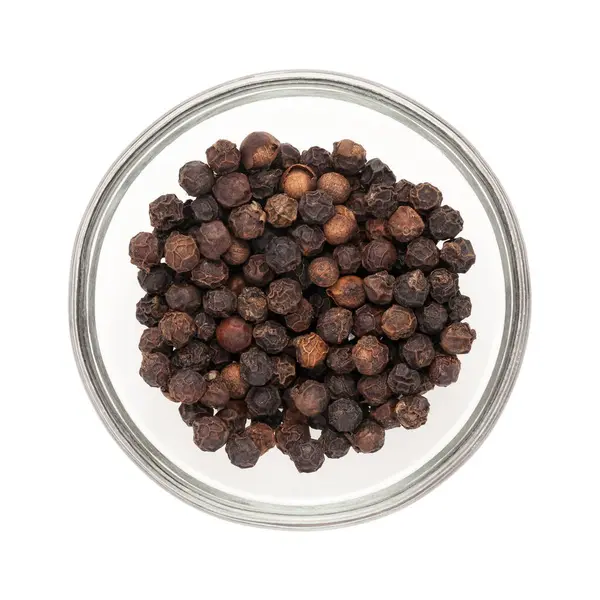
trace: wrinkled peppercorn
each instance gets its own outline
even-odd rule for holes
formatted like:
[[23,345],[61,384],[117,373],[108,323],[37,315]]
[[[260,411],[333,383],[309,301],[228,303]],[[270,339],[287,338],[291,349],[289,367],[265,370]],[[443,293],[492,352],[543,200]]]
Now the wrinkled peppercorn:
[[263,351],[254,346],[240,355],[241,376],[250,386],[264,386],[270,381],[273,375],[273,367],[270,357]]
[[380,185],[393,186],[396,182],[396,177],[389,167],[378,158],[368,160],[361,172],[360,182],[365,188],[372,185]]
[[302,262],[302,255],[299,247],[294,240],[286,236],[272,238],[268,245],[265,254],[265,259],[271,270],[277,274],[281,274],[289,272],[295,269]]
[[280,228],[290,227],[295,221],[297,217],[298,207],[298,202],[293,198],[282,193],[274,195],[268,199],[265,205],[265,212],[267,216],[267,221],[275,227]]
[[189,314],[177,311],[170,311],[163,316],[158,325],[162,336],[164,340],[176,348],[180,348],[186,345],[196,332],[194,320]]
[[258,199],[263,200],[273,195],[278,190],[282,172],[280,169],[271,169],[273,170],[259,171],[249,175],[249,181],[252,191],[253,197]]
[[177,311],[187,312],[192,314],[196,313],[201,306],[202,300],[202,295],[199,289],[193,285],[184,283],[172,284],[165,294],[165,299],[170,309]]
[[327,365],[331,371],[337,374],[348,374],[355,370],[355,366],[352,357],[352,346],[345,346],[341,347],[330,347],[326,360]]
[[245,431],[246,435],[252,440],[258,449],[260,455],[262,455],[275,446],[275,430],[267,424],[262,422],[254,422]]
[[246,170],[266,168],[275,160],[279,151],[280,143],[275,137],[266,132],[252,132],[240,144],[241,161]]
[[224,318],[230,316],[236,310],[237,298],[233,292],[227,288],[221,288],[214,290],[209,290],[204,294],[203,303],[203,308],[206,313],[213,317]]
[[202,223],[214,221],[219,218],[219,207],[214,198],[210,195],[204,195],[198,197],[191,201],[190,205],[190,209],[195,220]]
[[250,247],[246,241],[235,238],[233,238],[228,249],[221,257],[225,263],[231,266],[236,266],[241,265],[247,261],[250,256]]
[[315,333],[309,333],[295,338],[294,343],[296,350],[296,358],[298,363],[303,367],[310,369],[314,368],[324,362],[328,351],[328,347],[321,337]]
[[227,140],[219,140],[206,150],[207,163],[214,172],[220,175],[235,171],[239,168],[241,157],[240,153],[235,144]]
[[381,323],[381,328],[384,334],[389,338],[396,341],[400,339],[404,339],[409,337],[416,331],[417,323],[416,317],[413,311],[409,308],[397,305],[393,305],[383,313]]
[[351,193],[350,197],[346,203],[347,208],[349,208],[355,215],[357,222],[361,223],[367,220],[369,213],[366,202],[366,194],[360,191],[356,191]]
[[425,225],[420,215],[412,208],[406,205],[402,205],[396,209],[394,213],[389,217],[388,225],[391,235],[399,242],[408,242],[421,236],[425,228]]
[[419,237],[409,243],[405,255],[405,263],[407,267],[414,269],[419,269],[423,271],[430,271],[438,265],[440,253],[436,246],[434,241],[424,237]]
[[212,363],[215,367],[220,368],[231,361],[231,357],[230,353],[220,346],[216,340],[210,341],[210,347],[212,355],[211,360]]
[[269,286],[267,296],[268,309],[279,315],[286,315],[295,311],[298,307],[302,299],[302,290],[300,284],[295,280],[288,278],[282,278],[272,282]]
[[205,379],[199,372],[189,369],[183,369],[174,373],[169,382],[169,393],[173,400],[185,404],[193,404],[202,400],[207,388],[207,384]]
[[252,192],[248,178],[244,173],[234,172],[222,176],[217,179],[212,189],[213,194],[217,202],[226,209],[231,209],[247,203],[252,199]]
[[391,239],[392,236],[388,224],[388,220],[377,218],[370,218],[365,223],[365,231],[367,238],[371,241],[379,239]]
[[140,375],[147,384],[152,387],[156,387],[165,388],[168,384],[171,377],[172,371],[170,360],[165,354],[156,352],[152,353],[143,354],[141,366],[139,371]]
[[457,323],[452,323],[443,330],[440,335],[440,345],[444,351],[450,354],[462,354],[470,352],[473,341],[476,339],[476,333],[467,323],[459,322]]
[[139,350],[143,353],[160,352],[167,354],[169,354],[171,349],[170,347],[161,336],[159,328],[155,326],[156,327],[150,327],[144,330],[141,336],[138,346]]
[[268,313],[267,299],[265,294],[258,287],[245,287],[238,296],[237,305],[237,310],[241,317],[247,321],[257,323],[263,322],[267,319]]
[[157,236],[151,233],[141,232],[134,236],[129,243],[129,254],[131,263],[144,271],[149,272],[151,268],[159,264],[162,257],[161,245]]
[[353,309],[357,308],[365,303],[366,297],[361,278],[356,276],[349,275],[341,277],[333,286],[327,289],[327,295],[332,298],[337,305],[344,308]]
[[394,288],[394,299],[399,305],[412,308],[423,306],[429,293],[429,284],[424,274],[421,270],[414,270],[407,273],[400,275],[396,280]]
[[378,451],[383,447],[385,440],[385,430],[379,424],[372,420],[368,419],[361,424],[356,431],[349,436],[351,444],[356,451],[362,453],[373,453]]
[[279,391],[275,386],[267,385],[263,387],[252,387],[246,397],[246,401],[249,413],[252,417],[273,415],[277,412],[281,405],[281,399]]
[[430,337],[421,333],[417,333],[410,337],[403,346],[402,350],[402,354],[407,364],[414,369],[421,369],[430,365],[435,356],[435,351]]
[[445,269],[442,268],[433,270],[428,277],[428,279],[430,286],[430,294],[433,299],[442,304],[447,302],[458,293],[458,279],[457,275]]
[[375,336],[368,335],[359,339],[353,349],[353,360],[358,371],[363,375],[375,375],[382,372],[385,368],[389,359],[389,351],[387,347],[379,342]]
[[225,284],[229,277],[229,270],[226,264],[220,260],[212,260],[202,258],[197,265],[191,272],[190,277],[195,284],[202,288],[214,289],[220,287]]
[[209,193],[214,183],[214,175],[210,167],[201,161],[192,161],[183,165],[179,172],[179,184],[189,196],[198,196]]
[[273,164],[273,166],[280,168],[286,169],[295,164],[298,164],[300,161],[300,153],[297,148],[292,145],[288,143],[281,143],[279,152]]
[[428,225],[429,231],[432,237],[437,240],[444,240],[456,237],[462,230],[464,223],[462,218],[460,212],[448,206],[441,206],[433,211],[430,215],[428,221]]
[[212,371],[205,376],[208,381],[205,393],[200,400],[204,405],[217,410],[222,409],[228,404],[230,397],[228,387],[218,372]]
[[285,323],[288,328],[297,333],[303,332],[309,328],[312,322],[314,314],[312,305],[304,297],[297,308],[292,312],[285,315]]
[[206,416],[195,420],[193,423],[194,437],[194,442],[202,451],[215,452],[226,444],[229,437],[229,430],[227,426],[222,420],[215,416]]
[[265,225],[264,233],[258,237],[251,240],[252,251],[256,254],[264,254],[268,245],[273,238],[277,237],[278,233],[274,229],[270,228]]
[[232,239],[228,230],[221,221],[212,221],[201,224],[197,236],[200,253],[206,258],[211,259],[217,259],[228,250],[231,245]]
[[440,255],[441,260],[453,271],[457,273],[466,273],[472,267],[475,262],[476,258],[471,242],[463,238],[458,238],[444,242]]
[[293,357],[286,354],[281,354],[272,357],[273,376],[270,383],[278,387],[285,388],[292,384],[296,377],[296,363]]
[[241,377],[241,368],[239,363],[235,362],[226,365],[221,371],[221,378],[227,387],[230,397],[235,400],[240,400],[244,399],[249,389],[249,384]]
[[317,332],[326,343],[333,344],[340,344],[346,341],[352,329],[353,320],[351,311],[338,307],[334,307],[322,314],[319,318],[317,324]]
[[252,467],[257,463],[260,456],[260,451],[252,437],[245,433],[235,432],[229,438],[226,443],[225,448],[228,458],[233,465],[243,469]]
[[383,239],[380,239],[369,242],[362,251],[362,264],[365,269],[372,273],[383,270],[389,270],[395,264],[397,257],[397,252],[395,247],[390,241]]
[[197,245],[193,237],[187,235],[183,235],[177,232],[174,232],[170,234],[165,243],[165,260],[168,266],[178,273],[191,271],[198,263],[200,259],[200,253]]
[[346,175],[353,175],[358,173],[366,164],[366,151],[361,145],[348,139],[344,139],[333,144],[332,162],[334,169]]
[[140,299],[136,305],[136,319],[143,325],[150,327],[156,326],[165,314],[168,312],[169,308],[162,296],[147,294]]
[[312,380],[307,380],[300,385],[295,391],[293,397],[293,401],[297,409],[303,414],[308,417],[315,416],[321,413],[326,409],[329,402],[329,395],[326,386],[322,383]]
[[459,359],[453,355],[438,354],[434,358],[429,367],[428,374],[432,384],[442,387],[446,387],[458,380],[461,368],[461,364]]
[[291,235],[297,243],[303,255],[309,257],[320,253],[323,249],[326,240],[323,231],[320,227],[303,224],[296,227],[291,231]]
[[421,383],[420,375],[417,370],[412,369],[403,363],[397,363],[391,370],[388,376],[387,384],[394,394],[402,394],[402,395],[415,393]]
[[316,189],[317,185],[317,178],[313,170],[308,166],[300,164],[296,164],[288,167],[281,177],[281,187],[284,193],[296,200],[300,200],[303,195]]
[[209,366],[211,360],[212,354],[209,347],[204,343],[200,341],[192,339],[183,347],[174,352],[172,359],[172,363],[176,368],[183,369],[192,369],[201,372],[206,370]]
[[448,321],[448,312],[445,307],[435,302],[431,302],[416,311],[416,315],[420,331],[429,335],[434,335],[440,333]]
[[270,283],[274,279],[274,274],[266,262],[264,254],[253,254],[243,266],[243,273],[247,283],[252,286],[263,287]]
[[179,413],[182,420],[187,426],[191,427],[196,419],[206,416],[213,416],[213,411],[199,402],[192,404],[180,404],[179,409]]
[[400,426],[395,414],[396,400],[392,400],[384,403],[370,411],[371,418],[386,430],[392,429]]
[[358,232],[358,227],[355,215],[350,209],[342,205],[336,205],[334,208],[334,214],[323,226],[323,231],[327,242],[332,245],[339,245],[347,242]]
[[288,345],[289,339],[284,326],[272,320],[268,320],[255,326],[252,334],[257,345],[263,350],[269,354],[279,354]]
[[249,203],[232,210],[230,214],[228,223],[233,234],[237,237],[244,240],[250,240],[258,237],[263,234],[266,220],[266,215],[259,203],[253,201]]
[[414,429],[426,424],[430,406],[428,400],[424,397],[417,394],[412,396],[404,396],[398,400],[394,409],[397,420],[401,426],[407,429]]
[[326,173],[332,170],[332,160],[331,153],[325,149],[317,146],[314,146],[302,152],[300,158],[300,163],[309,166],[314,171],[317,176],[321,176]]
[[320,190],[316,190],[307,192],[301,196],[298,207],[298,211],[305,223],[321,225],[325,223],[334,216],[335,212],[332,198],[326,193]]
[[333,459],[338,459],[344,457],[348,452],[350,448],[350,444],[346,437],[326,427],[322,432],[318,441],[321,446],[326,457]]
[[411,205],[418,211],[430,211],[439,207],[442,201],[442,194],[438,188],[428,183],[421,183],[411,188],[408,200]]
[[347,375],[328,373],[325,378],[325,384],[331,398],[334,399],[345,397],[346,398],[355,398],[357,395],[357,387],[353,376],[346,374]]
[[216,324],[213,318],[205,313],[201,312],[195,316],[194,321],[197,331],[197,335],[201,340],[208,341],[214,336],[216,328]]
[[311,473],[316,471],[322,467],[325,457],[322,447],[316,440],[309,440],[292,444],[289,450],[290,457],[299,473]]
[[276,444],[282,453],[287,454],[292,446],[302,441],[308,441],[310,438],[310,433],[308,425],[305,423],[291,422],[284,422],[276,431],[275,435],[276,439]]
[[333,257],[337,262],[341,274],[354,274],[362,264],[362,258],[360,249],[357,246],[349,244],[345,244],[336,247],[333,253]]
[[391,304],[393,297],[393,291],[395,282],[395,278],[385,270],[384,270],[368,276],[363,279],[363,286],[368,300],[373,303],[382,305]]
[[165,231],[172,229],[184,221],[183,202],[177,198],[175,194],[167,194],[159,197],[149,204],[150,225],[158,230]]
[[467,318],[471,315],[472,305],[469,296],[458,294],[449,300],[448,305],[450,321],[461,321]]
[[150,268],[149,271],[139,270],[137,278],[140,285],[144,291],[150,294],[161,294],[165,292],[173,282],[174,271],[165,264],[160,264]]
[[381,335],[383,332],[381,328],[381,321],[384,310],[385,309],[368,304],[366,304],[355,311],[354,317],[353,332],[358,338],[368,335]]
[[370,405],[375,406],[381,405],[391,397],[392,391],[388,385],[387,381],[389,373],[387,372],[383,372],[377,375],[362,377],[359,381],[357,387],[358,392]]
[[394,188],[390,186],[380,185],[371,186],[364,199],[366,209],[369,214],[376,218],[389,219],[392,214],[396,211],[398,204]]

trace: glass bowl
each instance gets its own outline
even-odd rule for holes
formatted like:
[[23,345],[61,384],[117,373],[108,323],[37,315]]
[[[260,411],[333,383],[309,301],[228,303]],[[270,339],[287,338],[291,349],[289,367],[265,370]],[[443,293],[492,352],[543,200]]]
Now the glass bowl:
[[[178,497],[206,512],[234,521],[263,526],[295,528],[317,528],[356,523],[389,513],[421,497],[455,471],[481,444],[497,420],[514,385],[526,343],[530,309],[529,277],[524,245],[514,213],[501,185],[475,149],[452,127],[419,104],[390,89],[356,77],[328,72],[287,71],[254,75],[220,85],[195,96],[168,112],[138,137],[111,166],[94,195],[83,218],[74,247],[70,287],[70,324],[76,361],[89,396],[108,430],[129,456],[155,481]],[[148,230],[147,204],[161,193],[182,193],[177,184],[178,167],[189,160],[204,158],[204,150],[220,137],[239,142],[249,131],[264,130],[302,149],[315,144],[330,148],[334,141],[349,137],[364,145],[370,157],[380,156],[400,179],[429,181],[443,190],[445,202],[460,210],[465,220],[464,236],[472,240],[478,256],[476,265],[461,280],[461,290],[473,299],[473,314],[469,321],[479,334],[471,354],[464,357],[459,383],[427,394],[432,406],[427,426],[416,430],[390,429],[383,450],[368,456],[351,452],[342,460],[328,460],[319,472],[308,475],[298,474],[286,456],[272,450],[253,469],[243,470],[231,466],[224,452],[202,453],[193,445],[191,430],[180,420],[176,405],[165,400],[160,391],[146,386],[138,375],[140,357],[137,346],[142,328],[134,318],[134,305],[142,294],[127,255],[128,241],[137,231]]]

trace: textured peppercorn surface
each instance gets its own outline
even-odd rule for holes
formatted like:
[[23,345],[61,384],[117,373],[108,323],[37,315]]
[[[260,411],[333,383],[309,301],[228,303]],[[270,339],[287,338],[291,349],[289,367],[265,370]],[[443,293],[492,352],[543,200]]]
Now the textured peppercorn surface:
[[136,305],[136,319],[147,328],[140,333],[141,377],[179,407],[180,419],[192,428],[194,442],[204,451],[224,450],[233,466],[244,469],[260,466],[260,457],[274,447],[289,457],[299,473],[315,472],[329,459],[343,458],[352,446],[359,453],[376,453],[384,444],[386,430],[424,427],[431,407],[425,395],[436,386],[443,388],[459,380],[462,355],[470,351],[477,335],[465,320],[472,314],[471,298],[461,293],[459,279],[477,260],[471,242],[461,236],[465,224],[459,210],[443,204],[443,193],[432,184],[398,180],[391,167],[379,158],[369,158],[364,147],[350,139],[339,140],[331,150],[316,145],[302,151],[266,132],[251,132],[239,145],[221,138],[206,149],[206,162],[189,160],[174,176],[190,198],[181,200],[171,192],[152,200],[147,211],[153,232],[138,233],[129,243],[129,256],[145,295]]

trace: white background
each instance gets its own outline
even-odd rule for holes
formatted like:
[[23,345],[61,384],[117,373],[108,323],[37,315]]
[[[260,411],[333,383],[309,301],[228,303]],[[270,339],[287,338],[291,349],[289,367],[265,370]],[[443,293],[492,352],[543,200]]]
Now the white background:
[[[599,493],[598,293],[599,151],[598,34],[593,2],[305,2],[298,4],[279,2],[72,2],[58,0],[3,4],[0,26],[1,95],[0,164],[3,266],[0,301],[2,320],[0,451],[3,487],[0,497],[0,598],[186,598],[190,597],[371,598],[391,595],[408,598],[598,598]],[[150,482],[125,456],[102,427],[83,391],[72,360],[67,323],[67,282],[71,245],[84,207],[107,166],[140,131],[169,108],[202,89],[251,72],[282,68],[317,68],[344,71],[378,81],[411,96],[447,119],[481,151],[511,196],[529,249],[534,298],[530,343],[518,385],[495,431],[468,464],[430,495],[397,514],[361,526],[332,531],[305,533],[259,530],[218,521],[183,504]]]

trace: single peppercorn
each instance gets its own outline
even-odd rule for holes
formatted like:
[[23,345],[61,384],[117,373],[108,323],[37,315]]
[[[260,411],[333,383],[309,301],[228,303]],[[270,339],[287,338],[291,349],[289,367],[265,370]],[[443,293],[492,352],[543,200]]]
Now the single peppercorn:
[[354,315],[353,334],[359,338],[369,334],[378,336],[382,334],[381,321],[384,310],[385,309],[368,304],[365,304],[355,311]]
[[289,455],[299,473],[313,473],[322,467],[325,457],[322,447],[316,440],[309,440],[292,444],[289,450]]
[[258,199],[263,200],[273,195],[278,190],[282,172],[280,169],[272,169],[270,170],[258,171],[249,175],[249,181],[252,191],[253,197]]
[[459,322],[457,323],[452,323],[443,330],[440,335],[440,345],[445,352],[449,354],[464,354],[470,352],[473,341],[476,339],[476,333],[467,323]]
[[229,430],[227,426],[222,420],[215,416],[206,416],[195,420],[193,423],[194,437],[194,442],[202,451],[215,452],[226,444],[229,437]]
[[150,294],[161,294],[165,292],[173,282],[174,271],[165,264],[159,264],[149,269],[149,271],[139,270],[137,278],[140,285],[144,291]]
[[246,170],[259,169],[269,167],[276,158],[279,151],[280,145],[279,141],[273,136],[266,132],[254,132],[246,136],[240,145],[241,161]]
[[297,308],[292,312],[285,315],[285,323],[288,328],[297,333],[303,332],[310,327],[314,315],[313,308],[309,301],[303,298]]
[[306,224],[313,224],[322,225],[332,218],[335,212],[332,198],[326,193],[320,190],[316,190],[307,192],[301,196],[298,208],[298,212]]
[[466,273],[472,267],[475,262],[476,258],[471,242],[463,238],[456,238],[452,240],[444,242],[440,255],[441,260],[453,271],[457,273]]
[[334,169],[345,175],[353,175],[358,173],[366,165],[366,151],[363,146],[347,138],[333,144],[332,162]]
[[354,213],[346,207],[342,205],[336,205],[334,208],[334,214],[323,226],[323,231],[327,242],[332,245],[339,245],[348,242],[355,234],[359,230]]
[[247,203],[252,199],[252,192],[248,178],[245,174],[237,172],[233,172],[221,176],[216,181],[212,189],[213,194],[217,202],[226,209],[231,209]]
[[249,389],[249,384],[241,377],[241,368],[240,364],[236,362],[232,362],[223,367],[220,374],[222,380],[225,384],[229,392],[230,397],[235,400],[240,400],[244,399]]
[[203,405],[199,402],[192,404],[180,404],[178,411],[182,420],[187,426],[191,427],[196,419],[206,416],[213,416],[213,410]]
[[251,325],[241,318],[236,316],[232,316],[222,320],[216,328],[216,338],[220,346],[229,352],[234,353],[239,353],[247,349],[251,345],[252,341],[253,330]]
[[281,188],[285,194],[296,200],[300,200],[304,194],[316,190],[317,184],[317,178],[313,170],[308,166],[300,164],[296,164],[288,167],[281,177]]
[[384,334],[389,338],[396,341],[400,339],[404,339],[410,337],[416,331],[417,323],[416,317],[413,311],[409,308],[398,305],[393,305],[385,311],[382,316],[381,327]]
[[371,241],[381,239],[385,239],[389,240],[392,236],[390,230],[387,220],[379,218],[370,218],[365,223],[365,231],[367,239]]
[[205,341],[209,341],[214,336],[216,328],[216,324],[213,318],[209,315],[203,312],[199,312],[194,318],[194,322],[196,327],[197,333],[198,338]]
[[347,340],[352,329],[353,321],[352,314],[350,310],[339,307],[334,307],[322,314],[319,318],[317,324],[317,332],[326,343],[333,344],[340,344]]
[[414,308],[423,306],[429,293],[429,283],[422,270],[413,270],[398,277],[394,286],[394,299],[399,305]]
[[221,257],[226,264],[232,266],[237,266],[241,265],[247,261],[251,253],[249,245],[246,241],[236,238],[232,238],[231,244],[226,252]]
[[356,246],[351,244],[343,244],[335,248],[333,252],[333,257],[337,263],[341,274],[352,274],[356,272],[361,265],[362,258],[360,249]]
[[265,205],[265,212],[267,216],[267,221],[275,227],[280,228],[290,227],[296,220],[298,211],[298,203],[294,198],[282,193],[271,196],[267,201]]
[[397,402],[395,399],[384,403],[370,411],[370,417],[382,427],[386,430],[392,429],[400,426],[395,413],[395,409]]
[[143,353],[160,352],[165,354],[169,354],[171,349],[169,345],[163,339],[157,326],[151,327],[144,330],[140,338],[138,346],[139,350]]
[[169,308],[162,296],[147,294],[140,299],[136,305],[136,319],[143,325],[149,327],[153,327],[157,325],[164,315],[168,312]]
[[305,423],[291,422],[284,422],[276,431],[275,436],[276,440],[276,444],[280,451],[285,454],[289,454],[290,448],[297,444],[297,443],[310,440],[310,433],[308,425]]
[[394,188],[398,202],[402,204],[409,204],[411,190],[416,186],[403,178],[394,185]]
[[165,243],[165,260],[168,266],[178,273],[191,271],[198,263],[200,259],[200,253],[197,245],[193,237],[175,232],[170,234]]
[[235,432],[229,438],[226,443],[225,448],[228,458],[233,465],[243,469],[254,467],[260,456],[260,451],[253,439],[245,433]]
[[332,160],[331,153],[325,149],[317,146],[313,146],[301,153],[300,162],[305,165],[309,166],[313,170],[317,176],[321,176],[326,173],[332,170]]
[[241,354],[240,358],[241,376],[250,386],[265,386],[271,379],[273,375],[273,367],[270,357],[256,346],[252,346],[250,349]]
[[194,284],[202,288],[209,289],[216,289],[226,283],[229,277],[229,270],[226,264],[220,260],[211,260],[203,258],[199,262],[197,266],[190,272],[190,278]]
[[210,341],[211,359],[212,364],[218,369],[231,362],[231,357],[230,353],[220,346],[216,340]]
[[271,380],[271,384],[281,388],[286,388],[293,383],[296,377],[296,363],[293,357],[286,354],[281,354],[272,357],[273,376]]
[[244,240],[250,240],[259,237],[263,234],[266,220],[266,215],[261,206],[254,201],[233,209],[229,216],[229,226],[234,236]]
[[198,231],[197,238],[200,252],[205,258],[212,259],[217,259],[228,250],[232,243],[232,239],[228,230],[221,221],[211,221],[202,224]]
[[398,207],[388,220],[388,225],[390,233],[397,241],[402,243],[409,242],[417,238],[423,234],[425,227],[423,220],[419,214],[409,206],[403,205]]
[[397,258],[397,252],[395,247],[390,241],[383,239],[378,239],[368,243],[362,251],[362,264],[365,269],[372,273],[383,270],[387,271],[393,266]]
[[143,354],[141,366],[139,372],[140,375],[148,386],[164,388],[168,385],[172,372],[171,364],[169,358],[164,354],[157,352]]
[[340,374],[328,373],[325,378],[325,382],[329,395],[332,399],[343,398],[355,398],[357,395],[357,387],[353,376],[346,374],[344,375]]
[[161,245],[157,236],[152,233],[142,232],[136,235],[130,240],[129,247],[129,254],[131,263],[146,272],[149,272],[151,268],[159,264],[162,257]]
[[327,356],[326,363],[330,370],[337,374],[348,374],[355,370],[355,366],[352,357],[352,346],[345,346],[341,347],[334,347],[330,348]]
[[398,400],[394,409],[397,420],[401,426],[407,429],[414,429],[420,427],[426,423],[430,406],[428,400],[424,397],[417,394],[412,396],[404,396]]
[[440,190],[434,186],[428,183],[420,183],[410,189],[408,201],[417,211],[430,211],[439,207],[442,202],[442,194]]
[[173,374],[170,379],[168,388],[169,394],[174,401],[186,404],[193,404],[202,400],[207,388],[207,384],[205,378],[199,373],[191,369],[181,369]]
[[300,412],[306,416],[311,417],[320,414],[326,409],[329,402],[329,396],[326,386],[322,383],[312,380],[307,380],[300,385],[293,395],[293,400],[296,407]]
[[430,337],[421,333],[417,333],[410,337],[403,346],[402,353],[404,359],[409,366],[415,369],[421,369],[430,365],[435,356],[435,351]]
[[456,237],[462,231],[464,223],[462,218],[460,212],[448,206],[441,206],[433,211],[428,218],[428,226],[429,232],[434,239],[439,240],[444,240]]
[[161,231],[166,231],[171,229],[182,223],[184,220],[183,202],[177,198],[175,194],[167,194],[159,197],[149,204],[149,214],[151,226]]
[[230,396],[228,388],[226,384],[218,372],[212,371],[206,375],[207,383],[206,390],[200,400],[204,405],[217,410],[223,409],[227,405],[230,400]]
[[348,179],[339,173],[331,172],[325,172],[319,178],[317,184],[317,189],[324,191],[330,196],[336,205],[345,203],[349,197],[351,192],[351,187]]
[[323,256],[315,259],[311,262],[308,270],[308,274],[311,282],[319,286],[324,288],[332,286],[339,279],[339,271],[336,262],[331,257]]
[[255,323],[259,323],[267,319],[268,313],[267,299],[265,294],[259,288],[250,286],[244,288],[238,297],[237,304],[237,311],[244,320]]
[[377,406],[382,404],[388,400],[392,395],[392,391],[387,382],[389,373],[385,371],[377,375],[362,377],[359,381],[357,387],[358,393],[364,398],[366,402],[372,406]]
[[344,457],[348,452],[351,446],[346,437],[336,432],[329,428],[325,428],[321,434],[318,441],[321,446],[326,457],[332,459],[338,459]]
[[391,274],[384,270],[368,276],[363,279],[363,286],[367,297],[370,302],[381,305],[386,305],[391,303],[393,298],[393,291],[395,282],[395,278]]
[[422,332],[429,335],[435,335],[441,332],[448,320],[448,312],[445,307],[435,302],[431,302],[416,311],[416,315],[419,329]]
[[202,295],[199,289],[193,285],[185,283],[177,283],[170,286],[165,295],[165,299],[170,309],[176,311],[187,312],[193,314],[197,312],[201,306],[202,302]]
[[277,274],[281,274],[289,272],[295,269],[301,263],[302,255],[299,247],[294,240],[286,236],[274,237],[269,243],[265,252],[265,259],[271,270]]
[[246,280],[250,286],[263,287],[270,283],[274,279],[274,274],[266,262],[264,254],[253,254],[243,266],[243,273]]
[[458,380],[461,368],[460,360],[455,355],[437,354],[429,366],[428,374],[432,384],[442,387],[446,387]]
[[163,316],[158,325],[162,336],[164,340],[176,348],[180,348],[186,345],[197,331],[194,323],[194,319],[188,314],[184,312],[174,311],[170,311]]
[[302,299],[302,290],[300,284],[295,280],[288,278],[282,278],[272,282],[269,286],[267,296],[267,301],[269,310],[279,315],[286,315],[295,311],[298,307]]
[[296,358],[298,363],[305,368],[312,369],[323,363],[327,355],[328,350],[328,346],[320,336],[315,333],[309,333],[295,338],[294,343],[296,350]]
[[252,440],[258,449],[260,455],[262,455],[275,446],[275,430],[267,424],[262,422],[254,422],[245,431],[246,435]]
[[232,291],[227,288],[222,288],[214,290],[208,290],[205,294],[203,300],[203,308],[206,313],[212,317],[223,318],[230,316],[235,312],[237,303],[237,297]]
[[355,215],[357,222],[361,223],[367,220],[369,213],[366,202],[366,193],[359,191],[355,191],[351,193],[350,197],[346,203],[347,208],[349,208]]
[[396,182],[396,177],[389,167],[378,158],[373,158],[366,162],[360,176],[360,182],[362,186],[367,187],[374,185],[380,185],[393,186]]
[[428,279],[430,286],[430,294],[433,299],[442,304],[447,302],[458,293],[458,276],[443,268],[433,270],[429,275]]
[[235,144],[227,140],[219,140],[206,150],[207,163],[214,172],[220,175],[236,171],[240,166],[241,155]]
[[402,363],[398,363],[393,367],[388,375],[387,384],[394,394],[401,394],[403,395],[415,393],[421,384],[421,378],[419,372]]
[[423,237],[419,237],[409,243],[405,255],[405,262],[406,266],[412,269],[419,269],[426,272],[430,271],[436,267],[439,263],[440,253],[434,242],[428,238]]
[[398,203],[395,191],[392,186],[378,185],[379,184],[370,186],[364,200],[366,209],[369,214],[376,218],[389,219],[398,207]]
[[389,359],[389,350],[384,344],[380,343],[376,337],[371,335],[367,335],[359,339],[353,349],[353,360],[358,371],[363,375],[375,375],[381,373],[385,368]]
[[363,453],[373,453],[378,451],[383,447],[385,440],[385,430],[379,424],[372,420],[368,419],[361,424],[356,431],[349,435],[350,441],[356,452]]
[[183,347],[175,351],[171,360],[174,367],[181,369],[190,369],[201,372],[205,371],[209,366],[212,354],[209,347],[201,341],[192,339]]
[[279,354],[288,345],[289,339],[284,326],[272,320],[268,320],[255,326],[252,335],[257,345],[263,350],[269,354]]
[[296,147],[288,143],[281,143],[278,155],[273,163],[274,167],[286,169],[295,164],[300,163],[300,153]]
[[332,298],[337,305],[349,309],[355,309],[364,304],[366,299],[366,295],[362,283],[362,278],[350,275],[341,277],[333,286],[327,289],[327,295]]
[[467,296],[459,293],[448,301],[449,315],[450,321],[461,321],[467,318],[471,315],[472,306],[470,298]]
[[198,197],[191,201],[189,206],[194,221],[202,223],[214,221],[219,218],[220,211],[219,206],[215,200],[211,195],[204,195]]
[[304,256],[313,256],[321,253],[325,242],[325,236],[321,227],[302,224],[291,230],[291,235],[295,240]]
[[251,417],[266,416],[273,415],[277,412],[281,405],[281,398],[278,389],[270,384],[263,387],[252,387],[246,397],[246,401],[249,413]]
[[179,171],[179,184],[189,196],[198,196],[209,193],[214,183],[214,175],[210,167],[201,161],[192,161],[183,165]]

